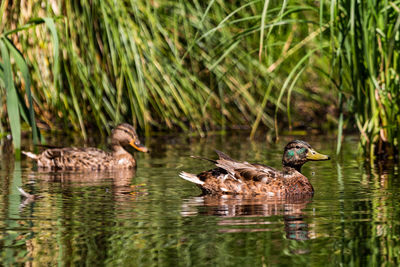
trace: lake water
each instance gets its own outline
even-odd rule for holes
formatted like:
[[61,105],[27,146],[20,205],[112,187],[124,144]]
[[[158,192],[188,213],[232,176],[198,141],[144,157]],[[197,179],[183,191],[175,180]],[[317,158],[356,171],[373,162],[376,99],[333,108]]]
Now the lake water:
[[[259,197],[243,198],[236,196],[217,197],[200,196],[201,192],[195,185],[179,178],[178,173],[183,170],[195,173],[211,168],[212,163],[190,158],[190,154],[216,159],[213,149],[224,151],[236,159],[263,163],[280,169],[283,146],[293,138],[285,137],[277,144],[270,144],[261,138],[257,141],[251,141],[243,134],[227,135],[200,139],[187,137],[154,137],[146,144],[152,150],[149,154],[135,153],[138,163],[137,171],[100,172],[46,172],[35,169],[32,162],[24,157],[17,163],[5,148],[0,161],[0,259],[3,265],[54,266],[103,266],[260,266],[283,265],[287,266],[356,265],[399,265],[400,251],[400,181],[397,166],[372,168],[358,157],[357,141],[351,138],[345,139],[341,156],[335,157],[335,139],[323,137],[312,138],[308,136],[300,138],[307,141],[319,152],[333,156],[332,160],[323,162],[309,162],[303,168],[303,173],[309,178],[315,189],[315,197],[307,199],[284,199]],[[18,186],[39,197],[34,201],[26,201],[18,191]]]

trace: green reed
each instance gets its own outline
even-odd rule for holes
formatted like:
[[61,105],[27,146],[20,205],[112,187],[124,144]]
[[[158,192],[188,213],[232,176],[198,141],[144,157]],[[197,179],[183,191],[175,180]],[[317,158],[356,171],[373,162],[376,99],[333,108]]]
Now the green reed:
[[[245,3],[233,3],[220,0],[205,1],[126,1],[97,0],[52,2],[44,5],[29,0],[25,6],[3,1],[2,7],[7,15],[0,27],[14,30],[34,17],[63,17],[56,23],[59,42],[54,39],[54,29],[49,32],[31,29],[18,33],[13,42],[23,53],[32,74],[32,101],[40,121],[54,129],[66,124],[87,138],[89,128],[99,129],[102,135],[120,121],[130,122],[147,133],[151,130],[176,130],[193,131],[201,135],[208,131],[247,127],[252,129],[251,136],[261,127],[279,137],[278,129],[305,127],[320,128],[319,122],[327,122],[322,128],[329,128],[332,123],[338,123],[338,153],[343,129],[356,125],[361,134],[363,149],[371,155],[375,153],[392,155],[398,143],[399,131],[398,65],[399,37],[399,1],[323,1],[319,2],[256,0]],[[336,122],[335,108],[340,111]]]
[[[58,123],[71,126],[86,138],[88,127],[104,130],[120,121],[132,122],[142,130],[192,130],[200,134],[212,130],[242,127],[253,128],[253,135],[259,126],[270,129],[303,122],[301,116],[296,116],[298,109],[290,103],[297,99],[310,103],[307,109],[311,113],[330,101],[319,94],[328,90],[315,86],[316,81],[327,84],[327,80],[320,81],[314,73],[316,68],[326,70],[327,60],[311,59],[314,54],[329,46],[329,42],[312,42],[326,28],[319,26],[318,7],[302,3],[258,0],[245,3],[227,3],[223,1],[114,1],[63,1],[58,7],[55,2],[44,7],[29,0],[32,15],[44,13],[49,17],[61,15],[65,18],[57,23],[60,48],[60,59],[59,78],[54,81],[57,76],[51,68],[53,45],[43,42],[48,36],[35,36],[33,41],[24,35],[20,36],[21,45],[26,49],[33,71],[35,103],[42,112],[40,119],[51,126]],[[23,19],[19,19],[18,24],[24,24]],[[312,92],[305,88],[317,88]],[[311,104],[316,100],[320,106]]]
[[[55,59],[57,62],[58,46],[56,42],[58,41],[54,20],[51,18],[31,18],[28,22],[23,25],[10,30],[5,28],[2,20],[5,13],[8,1],[3,1],[0,6],[0,54],[1,58],[0,65],[0,90],[4,90],[5,99],[8,117],[12,135],[14,147],[16,151],[16,156],[19,157],[21,138],[21,118],[30,125],[32,132],[32,137],[34,144],[39,143],[40,133],[37,129],[33,104],[33,99],[31,89],[31,77],[28,64],[22,54],[13,41],[12,36],[35,27],[41,24],[45,24],[51,32],[55,45]],[[23,87],[26,94],[22,93],[22,89],[18,90],[18,88]]]
[[396,154],[400,135],[400,118],[399,114],[400,102],[399,94],[400,84],[399,74],[400,70],[399,62],[400,36],[400,1],[362,1],[348,0],[346,1],[338,1],[336,6],[332,1],[331,16],[332,23],[331,32],[331,39],[334,49],[333,65],[339,77],[340,122],[340,132],[343,125],[343,113],[347,112],[353,115],[352,119],[361,133],[361,146],[372,159],[374,155],[391,157]]

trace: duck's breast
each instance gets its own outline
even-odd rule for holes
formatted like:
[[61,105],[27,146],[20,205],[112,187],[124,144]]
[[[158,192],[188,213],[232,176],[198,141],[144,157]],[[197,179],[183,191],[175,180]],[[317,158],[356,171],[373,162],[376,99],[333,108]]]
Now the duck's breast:
[[124,169],[133,168],[136,166],[136,162],[134,158],[131,154],[127,153],[125,154],[124,154],[116,156],[113,162],[114,162],[114,164],[113,168],[117,168]]

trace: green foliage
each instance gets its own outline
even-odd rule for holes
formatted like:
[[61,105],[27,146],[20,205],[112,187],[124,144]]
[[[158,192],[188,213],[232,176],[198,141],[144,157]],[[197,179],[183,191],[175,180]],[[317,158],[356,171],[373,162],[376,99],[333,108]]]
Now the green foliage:
[[[52,127],[56,123],[70,126],[87,138],[87,127],[100,129],[100,133],[121,121],[131,122],[143,130],[193,130],[200,134],[212,130],[242,127],[252,128],[251,137],[261,125],[279,136],[278,128],[309,127],[316,128],[329,118],[338,126],[338,153],[344,129],[355,123],[361,132],[363,146],[366,152],[391,155],[395,152],[399,135],[399,44],[400,10],[398,1],[323,1],[319,2],[256,0],[245,3],[216,0],[206,2],[196,1],[84,1],[51,2],[44,5],[30,1],[29,18],[45,13],[47,17],[64,16],[56,25],[51,19],[30,20],[26,25],[23,18],[3,23],[9,28],[13,24],[24,25],[6,34],[10,35],[19,31],[19,40],[5,47],[23,47],[33,74],[33,97],[28,97],[29,109],[35,103],[42,112],[40,119]],[[54,40],[50,43],[45,42],[48,38],[25,30],[44,22]],[[10,10],[10,14],[27,12],[21,7]],[[34,121],[31,113],[27,113],[29,121]],[[10,92],[21,91],[10,88]]]
[[[0,68],[0,90],[5,89],[6,96],[7,112],[13,139],[14,147],[16,151],[16,156],[19,157],[21,141],[21,123],[20,116],[31,126],[34,145],[39,142],[40,134],[36,125],[34,108],[33,105],[33,98],[31,90],[31,77],[27,63],[20,51],[8,37],[21,31],[25,31],[28,29],[40,24],[45,23],[51,31],[55,45],[54,51],[55,55],[55,59],[57,59],[58,49],[58,42],[57,33],[55,27],[54,20],[49,18],[36,18],[31,20],[26,24],[13,30],[6,31],[0,35],[0,53],[1,57]],[[17,74],[17,70],[21,73],[24,83],[25,93],[29,106],[26,105],[23,94],[22,89],[17,90],[17,88],[21,88],[21,81],[17,84],[14,78]],[[3,3],[1,9],[0,17],[3,17],[4,8]],[[13,61],[15,64],[15,68],[13,68]],[[57,74],[56,69],[54,71],[55,75]]]
[[0,48],[2,59],[2,63],[0,67],[2,71],[0,74],[0,78],[1,78],[6,89],[7,109],[8,115],[10,122],[11,130],[13,138],[14,145],[16,150],[20,149],[20,126],[19,105],[19,101],[17,96],[17,92],[14,85],[12,74],[11,64],[10,59],[9,52],[6,45],[6,40],[3,38],[1,38],[0,43]]
[[[340,105],[343,114],[345,105],[353,115],[358,128],[361,134],[362,146],[372,158],[374,154],[392,157],[398,144],[400,135],[400,119],[399,115],[400,101],[399,95],[400,81],[399,77],[400,69],[399,63],[400,39],[400,1],[362,1],[348,0],[346,1],[338,1],[338,6],[332,6],[334,11],[331,15],[332,24],[331,31],[331,40],[334,48],[333,55],[334,70],[338,72],[339,79]],[[343,115],[341,113],[339,128],[342,129]]]
[[[64,15],[64,21],[57,24],[62,55],[59,80],[52,85],[41,64],[40,54],[29,54],[36,82],[35,91],[38,107],[57,115],[51,118],[41,118],[49,123],[59,122],[72,126],[86,137],[87,127],[95,127],[101,130],[121,121],[133,122],[136,126],[147,131],[151,128],[162,130],[193,130],[201,134],[205,131],[238,127],[253,127],[253,134],[260,125],[272,129],[275,125],[284,126],[285,116],[281,116],[290,104],[286,94],[308,101],[317,99],[318,105],[309,105],[308,113],[330,101],[318,96],[319,89],[313,92],[306,89],[314,86],[314,80],[301,77],[298,72],[313,75],[316,67],[323,69],[326,64],[320,60],[312,60],[312,55],[319,52],[322,47],[328,47],[328,42],[315,44],[311,41],[327,28],[319,26],[317,9],[314,5],[269,1],[252,1],[245,4],[210,1],[206,3],[195,1],[107,1],[65,1],[58,7],[53,3],[46,7],[47,16]],[[42,6],[31,3],[33,15],[42,12]],[[302,123],[301,116],[295,116],[289,123],[298,120]],[[52,50],[45,45],[41,51]],[[25,46],[26,41],[22,38],[21,43]]]

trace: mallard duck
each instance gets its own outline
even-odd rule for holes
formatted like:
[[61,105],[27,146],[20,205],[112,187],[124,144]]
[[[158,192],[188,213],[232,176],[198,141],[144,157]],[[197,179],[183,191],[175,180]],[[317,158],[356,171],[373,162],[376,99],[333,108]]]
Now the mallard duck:
[[180,177],[196,184],[202,189],[203,193],[214,194],[263,194],[271,196],[275,196],[309,194],[313,194],[314,190],[310,182],[301,172],[302,165],[308,161],[315,161],[330,160],[329,156],[318,153],[305,141],[295,140],[288,143],[284,150],[282,162],[284,170],[280,171],[262,164],[255,164],[237,161],[220,151],[216,151],[219,157],[217,160],[208,160],[215,163],[218,168],[209,170],[196,175],[185,172],[180,172]]
[[81,170],[88,169],[95,170],[118,169],[124,169],[133,168],[136,166],[136,162],[133,156],[124,149],[124,147],[129,145],[142,152],[148,152],[147,148],[141,144],[134,127],[126,123],[121,123],[112,131],[111,142],[112,152],[107,152],[93,147],[83,148],[79,148],[73,147],[48,149],[37,155],[30,152],[22,152],[27,156],[35,160],[39,168],[45,168],[67,170]]

